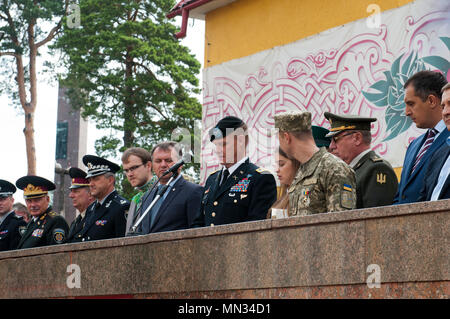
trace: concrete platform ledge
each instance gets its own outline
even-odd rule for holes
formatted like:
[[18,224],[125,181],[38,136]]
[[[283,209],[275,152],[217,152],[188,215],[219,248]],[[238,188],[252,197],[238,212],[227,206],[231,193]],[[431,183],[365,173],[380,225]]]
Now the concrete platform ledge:
[[450,298],[449,216],[450,200],[392,206],[277,220],[269,220],[152,234],[143,236],[11,251],[0,254],[0,298],[65,298],[121,295],[130,298]]

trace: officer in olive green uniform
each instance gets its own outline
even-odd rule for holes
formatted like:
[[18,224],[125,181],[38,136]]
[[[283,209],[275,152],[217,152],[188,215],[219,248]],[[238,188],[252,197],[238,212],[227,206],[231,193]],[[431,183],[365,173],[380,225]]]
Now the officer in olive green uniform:
[[364,208],[380,206],[391,205],[396,194],[398,186],[398,179],[390,163],[383,159],[373,151],[371,149],[371,122],[378,120],[375,118],[370,118],[353,115],[337,115],[326,111],[324,115],[331,124],[330,133],[326,135],[332,138],[332,142],[330,145],[330,152],[339,157],[355,170],[356,178],[357,202],[357,208]]
[[286,113],[274,116],[275,126],[279,131],[280,148],[290,157],[297,159],[301,165],[288,191],[290,210],[290,216],[301,216],[328,212],[332,212],[352,209],[356,207],[356,183],[354,171],[340,159],[327,152],[325,147],[318,148],[312,136],[311,123],[311,113],[307,112],[300,113]]
[[16,186],[24,192],[24,196],[27,207],[32,217],[18,245],[18,249],[35,247],[65,243],[69,228],[68,224],[63,217],[54,212],[49,204],[50,200],[48,195],[48,191],[53,191],[56,187],[52,182],[44,178],[37,176],[25,176],[16,180]]

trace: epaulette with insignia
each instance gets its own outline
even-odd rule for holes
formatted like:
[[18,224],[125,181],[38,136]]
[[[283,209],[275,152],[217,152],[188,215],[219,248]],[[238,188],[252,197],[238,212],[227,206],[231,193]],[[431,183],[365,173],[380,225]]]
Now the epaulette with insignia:
[[58,214],[52,211],[51,211],[47,214],[52,217],[58,216]]
[[261,173],[265,172],[269,173],[269,171],[263,168],[260,167],[255,170],[255,171],[259,173]]
[[219,171],[221,171],[221,169],[218,169],[209,174],[209,176],[210,176],[218,172]]
[[379,162],[384,160],[380,157],[378,156],[374,156],[370,158],[372,159],[371,160],[374,162]]
[[119,195],[115,195],[117,196],[114,199],[114,201],[120,205],[120,206],[126,208],[124,207],[128,208],[130,204],[130,202],[126,199],[123,197]]

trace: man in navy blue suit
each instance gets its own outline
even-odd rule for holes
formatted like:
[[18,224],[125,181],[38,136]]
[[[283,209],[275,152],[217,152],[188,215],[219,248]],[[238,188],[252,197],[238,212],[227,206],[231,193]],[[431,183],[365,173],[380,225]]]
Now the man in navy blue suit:
[[[450,137],[448,137],[445,143],[435,152],[431,158],[425,175],[424,184],[420,196],[420,200],[424,201],[444,199],[450,198]],[[442,100],[441,104],[443,108],[442,117],[448,131],[450,131],[450,82],[442,88]]]
[[446,141],[449,136],[449,132],[446,127],[442,117],[441,99],[442,95],[441,89],[447,82],[445,78],[441,73],[430,71],[420,71],[407,80],[404,86],[405,90],[405,114],[415,123],[418,128],[427,129],[427,132],[415,139],[408,147],[405,157],[398,191],[394,200],[394,204],[398,204],[411,203],[419,201],[419,195],[424,183],[425,173],[430,159],[433,155]]
[[172,173],[163,176],[168,169],[175,165],[182,155],[178,150],[176,142],[164,142],[155,146],[151,152],[152,158],[152,166],[155,173],[159,179],[158,185],[152,190],[147,191],[142,198],[142,204],[140,208],[137,212],[136,221],[143,215],[156,196],[159,189],[168,184],[169,186],[165,192],[144,217],[141,223],[137,229],[138,233],[143,234],[177,230],[183,229],[187,229],[192,222],[195,215],[200,208],[203,187],[185,180],[181,174],[180,174],[182,167],[177,170],[173,180],[169,183]]

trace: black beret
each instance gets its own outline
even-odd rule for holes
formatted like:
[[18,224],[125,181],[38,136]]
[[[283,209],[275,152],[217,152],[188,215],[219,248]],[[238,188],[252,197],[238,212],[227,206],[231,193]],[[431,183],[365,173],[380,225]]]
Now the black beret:
[[209,131],[210,139],[211,143],[215,139],[219,139],[223,138],[229,134],[233,132],[238,128],[242,127],[245,123],[240,119],[234,116],[227,116],[220,120],[216,125],[216,126]]

